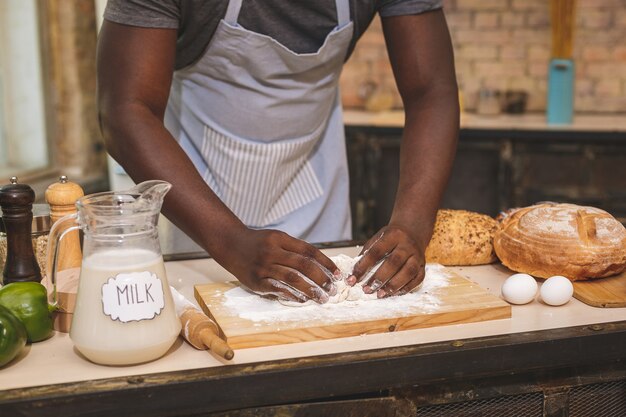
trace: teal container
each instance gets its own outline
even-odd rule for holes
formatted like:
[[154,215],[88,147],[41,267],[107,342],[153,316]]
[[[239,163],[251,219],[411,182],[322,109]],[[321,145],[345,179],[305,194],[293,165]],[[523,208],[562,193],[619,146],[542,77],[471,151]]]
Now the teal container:
[[573,60],[569,59],[552,59],[550,62],[548,78],[548,86],[547,107],[546,116],[548,124],[571,124],[573,120],[574,102],[574,83],[575,69]]

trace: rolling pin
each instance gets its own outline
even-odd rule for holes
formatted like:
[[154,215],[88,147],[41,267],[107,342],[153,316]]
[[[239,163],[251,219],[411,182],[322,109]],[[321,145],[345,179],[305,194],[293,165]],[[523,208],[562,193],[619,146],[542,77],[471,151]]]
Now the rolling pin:
[[233,350],[224,340],[219,337],[219,331],[216,323],[208,317],[174,288],[170,286],[177,314],[179,316],[182,326],[181,333],[185,340],[197,349],[201,350],[208,349],[227,360],[231,360],[234,356]]

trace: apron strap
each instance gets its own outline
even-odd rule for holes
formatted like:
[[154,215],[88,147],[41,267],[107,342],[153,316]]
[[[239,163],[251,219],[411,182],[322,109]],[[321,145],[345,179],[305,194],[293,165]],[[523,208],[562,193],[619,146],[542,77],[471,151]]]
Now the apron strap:
[[336,0],[337,18],[339,28],[342,27],[350,22],[350,0]]
[[237,24],[238,17],[242,4],[242,0],[230,0],[228,6],[224,19],[226,23],[233,25]]

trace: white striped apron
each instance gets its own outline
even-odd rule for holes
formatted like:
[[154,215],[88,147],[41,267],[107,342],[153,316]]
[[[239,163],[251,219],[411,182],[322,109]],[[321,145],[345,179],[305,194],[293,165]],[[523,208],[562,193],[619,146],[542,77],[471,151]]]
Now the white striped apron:
[[344,136],[338,90],[338,80],[353,33],[353,26],[349,14],[349,0],[336,0],[338,24],[328,35],[320,49],[316,53],[297,54],[271,37],[247,30],[237,23],[242,0],[231,0],[227,10],[204,54],[196,63],[175,73],[166,115],[166,124],[193,162],[209,186],[246,225],[256,228],[276,228],[310,241],[326,241],[350,238],[349,190]]

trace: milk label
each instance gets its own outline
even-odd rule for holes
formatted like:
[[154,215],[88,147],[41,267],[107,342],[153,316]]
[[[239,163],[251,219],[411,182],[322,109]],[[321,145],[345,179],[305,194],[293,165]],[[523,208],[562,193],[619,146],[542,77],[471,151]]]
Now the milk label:
[[106,283],[102,286],[102,296],[103,312],[113,320],[118,320],[123,323],[134,321],[148,320],[152,319],[159,314],[164,307],[164,295],[161,281],[155,274],[148,271],[138,272],[121,273],[108,279]]

